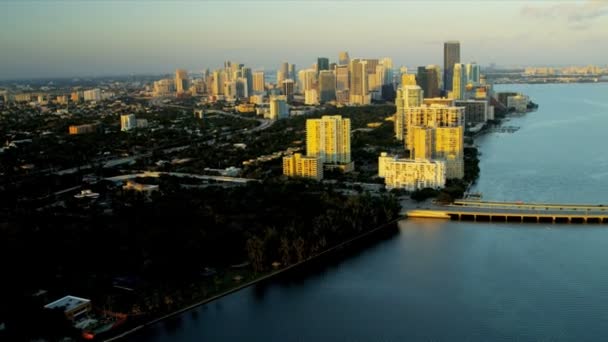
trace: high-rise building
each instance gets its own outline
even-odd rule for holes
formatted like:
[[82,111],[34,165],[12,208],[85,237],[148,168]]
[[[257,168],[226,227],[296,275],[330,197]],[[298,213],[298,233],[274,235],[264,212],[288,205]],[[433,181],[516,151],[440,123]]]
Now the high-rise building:
[[137,128],[137,120],[135,115],[133,114],[129,114],[127,115],[121,115],[121,131],[128,131],[132,129]]
[[304,93],[308,90],[316,89],[317,78],[317,74],[315,70],[313,69],[304,69],[299,71],[298,75],[300,83],[299,87],[300,89],[300,93]]
[[176,93],[178,94],[182,94],[186,92],[189,88],[188,75],[186,70],[181,69],[177,69],[175,75],[175,85]]
[[419,190],[425,188],[432,188],[436,189],[444,187],[446,182],[446,167],[443,161],[419,159],[398,159],[383,152],[378,159],[379,171],[378,176],[385,179],[385,187],[388,189],[403,189],[409,191]]
[[336,72],[336,90],[339,91],[343,91],[349,89],[349,70],[348,65],[338,65],[335,70]]
[[369,95],[367,66],[368,61],[363,59],[352,59],[350,66],[350,85],[349,90],[350,102],[354,104],[368,104],[372,101]]
[[295,64],[289,64],[288,67],[288,78],[289,78],[295,81],[296,79],[296,69]]
[[257,71],[255,72],[254,72],[252,77],[253,79],[253,92],[260,93],[265,91],[265,75],[263,71]]
[[275,96],[270,99],[269,110],[270,108],[270,118],[274,120],[279,119],[287,118],[289,115],[289,107],[287,103],[287,100],[285,96]]
[[339,63],[337,64],[342,65],[348,65],[350,62],[350,58],[348,52],[344,51],[343,51],[339,53],[339,59],[338,57]]
[[294,97],[295,89],[295,84],[294,80],[290,79],[287,79],[282,82],[281,86],[282,94],[285,95],[288,102],[292,102]]
[[333,116],[324,116],[319,119],[308,119],[306,122],[306,134],[307,156],[319,157],[323,163],[336,164],[351,164],[351,149],[350,138],[351,134],[350,127],[350,119],[344,119],[338,115]]
[[163,79],[154,82],[153,91],[154,96],[161,96],[168,95],[174,92],[174,84],[173,80],[169,79]]
[[276,85],[279,87],[281,87],[283,81],[287,78],[286,75],[288,75],[281,70],[278,70],[276,76]]
[[452,81],[453,81],[451,97],[456,100],[464,99],[466,88],[467,81],[466,78],[466,71],[464,65],[457,62],[453,67],[452,74]]
[[433,150],[435,143],[435,130],[436,129],[422,126],[412,126],[411,131],[413,144],[410,153],[410,158],[415,159],[431,159],[433,155]]
[[446,177],[450,179],[462,179],[464,175],[463,144],[464,140],[464,126],[458,126],[456,127],[437,127],[434,134],[435,144],[432,157],[435,159],[441,159],[445,161],[446,169]]
[[323,70],[329,70],[329,59],[324,57],[318,57],[317,62],[317,68],[319,72]]
[[439,83],[437,77],[437,73],[435,69],[428,66],[418,66],[417,81],[418,85],[423,89],[425,98],[432,98],[440,96],[439,87]]
[[323,164],[319,157],[311,156],[302,156],[299,152],[292,155],[283,157],[283,174],[290,177],[299,177],[310,178],[320,180],[323,178]]
[[480,83],[480,66],[474,62],[472,63],[466,64],[466,70],[467,84],[470,83],[476,85]]
[[445,90],[451,91],[453,86],[453,69],[455,64],[460,63],[460,41],[449,41],[444,43],[444,82],[443,82]]
[[465,121],[467,125],[473,125],[486,122],[488,119],[489,110],[488,101],[484,100],[457,100],[454,104],[458,107],[465,107]]
[[323,103],[335,100],[336,96],[336,77],[334,72],[329,70],[322,70],[319,74],[319,102]]
[[399,140],[404,140],[407,133],[407,127],[406,123],[407,121],[405,108],[410,107],[416,107],[421,106],[423,99],[423,92],[420,86],[414,85],[407,85],[398,88],[395,100],[396,109],[395,118],[395,137]]
[[236,98],[242,99],[243,98],[248,98],[250,93],[250,91],[248,87],[248,80],[244,77],[240,77],[236,78],[235,83]]
[[253,76],[251,68],[247,67],[242,67],[241,70],[241,77],[245,79],[246,87],[246,91],[244,95],[244,97],[248,97],[252,95],[253,95]]
[[417,85],[416,76],[415,74],[409,74],[405,73],[401,75],[401,86],[412,86]]

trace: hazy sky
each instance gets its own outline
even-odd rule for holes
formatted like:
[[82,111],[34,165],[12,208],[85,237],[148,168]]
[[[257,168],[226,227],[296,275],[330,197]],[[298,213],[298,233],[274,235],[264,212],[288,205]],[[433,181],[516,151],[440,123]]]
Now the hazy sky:
[[110,75],[134,73],[166,73],[180,67],[193,71],[220,66],[224,60],[234,60],[255,68],[275,69],[285,60],[296,64],[297,68],[307,67],[316,61],[316,56],[326,56],[335,61],[340,50],[347,50],[351,57],[393,57],[395,66],[404,65],[442,64],[442,42],[446,40],[461,40],[461,61],[476,61],[481,64],[520,65],[607,64],[608,60],[608,1],[444,1],[292,1],[131,1],[107,0],[103,1],[5,0],[0,2],[0,79],[35,77]]

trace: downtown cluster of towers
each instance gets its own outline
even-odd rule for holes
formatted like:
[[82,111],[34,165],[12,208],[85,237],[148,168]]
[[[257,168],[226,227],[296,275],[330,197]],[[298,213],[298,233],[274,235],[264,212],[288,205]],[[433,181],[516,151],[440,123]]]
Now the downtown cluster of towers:
[[[490,103],[491,85],[486,85],[478,64],[460,64],[460,43],[456,41],[444,42],[444,68],[432,65],[418,67],[416,74],[410,74],[404,66],[395,72],[391,58],[374,59],[350,58],[347,52],[341,52],[337,62],[331,63],[328,58],[319,57],[313,66],[298,71],[293,63],[282,62],[274,82],[267,82],[265,71],[254,71],[242,64],[226,61],[223,68],[212,71],[206,69],[201,78],[190,80],[186,71],[177,70],[174,80],[161,80],[154,83],[154,95],[165,95],[173,92],[179,96],[201,94],[208,101],[244,101],[261,108],[270,107],[270,118],[277,119],[289,116],[288,103],[300,102],[309,105],[328,103],[340,105],[366,105],[375,100],[395,101],[395,137],[404,143],[404,158],[382,153],[379,158],[379,176],[385,179],[387,188],[402,188],[408,190],[443,187],[447,179],[464,177],[463,156],[465,121],[468,125],[482,123],[493,117],[493,109]],[[355,168],[350,156],[350,121],[339,116],[325,116],[320,119],[307,119],[307,151],[305,155],[297,154],[283,158],[284,175],[323,179],[323,169],[339,169],[347,173]]]

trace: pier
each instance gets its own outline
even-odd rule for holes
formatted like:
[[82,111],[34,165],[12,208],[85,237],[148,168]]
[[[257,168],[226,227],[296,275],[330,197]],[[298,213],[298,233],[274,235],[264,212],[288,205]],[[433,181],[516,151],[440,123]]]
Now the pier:
[[434,204],[425,208],[417,208],[406,211],[406,216],[412,218],[434,218],[464,221],[524,223],[565,223],[569,224],[580,223],[592,223],[599,224],[608,223],[608,206],[600,205],[572,204],[540,203],[508,202],[462,200],[449,205],[442,205]]

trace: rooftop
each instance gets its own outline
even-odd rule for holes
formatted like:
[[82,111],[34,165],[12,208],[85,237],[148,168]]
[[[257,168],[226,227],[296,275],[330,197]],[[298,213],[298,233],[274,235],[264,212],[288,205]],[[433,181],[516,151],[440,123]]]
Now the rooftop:
[[68,295],[64,297],[46,305],[43,307],[49,309],[60,308],[65,311],[69,311],[75,309],[81,305],[86,304],[90,302],[90,300],[78,297]]

